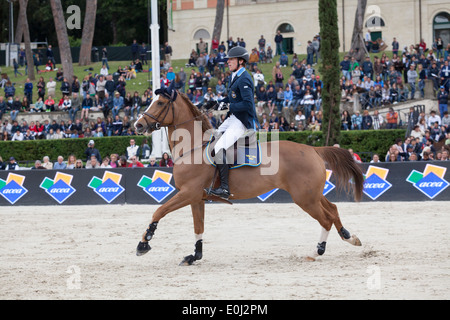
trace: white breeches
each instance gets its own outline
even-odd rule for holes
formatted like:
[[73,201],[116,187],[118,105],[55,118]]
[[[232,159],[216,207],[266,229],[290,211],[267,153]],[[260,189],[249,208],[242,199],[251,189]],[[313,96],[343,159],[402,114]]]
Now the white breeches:
[[226,150],[234,144],[240,137],[244,135],[246,131],[246,127],[242,123],[240,120],[233,115],[232,115],[224,121],[219,127],[217,132],[223,133],[222,135],[216,143],[214,147],[216,155],[222,149]]

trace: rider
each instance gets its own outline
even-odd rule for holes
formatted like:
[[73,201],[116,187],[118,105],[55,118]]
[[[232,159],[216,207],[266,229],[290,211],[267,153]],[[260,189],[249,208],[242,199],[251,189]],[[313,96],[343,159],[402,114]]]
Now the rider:
[[[229,95],[219,102],[229,103],[229,111],[226,119],[218,129],[218,132],[222,134],[216,143],[214,148],[217,168],[219,169],[221,186],[210,190],[210,193],[224,199],[228,199],[230,195],[228,184],[228,175],[230,166],[226,160],[226,150],[230,147],[248,130],[256,130],[258,126],[258,121],[254,101],[254,88],[252,78],[245,68],[246,64],[249,60],[249,54],[244,47],[237,46],[230,49],[227,56],[228,59],[227,63],[232,75],[227,91]],[[216,155],[222,155],[222,160],[221,158]]]

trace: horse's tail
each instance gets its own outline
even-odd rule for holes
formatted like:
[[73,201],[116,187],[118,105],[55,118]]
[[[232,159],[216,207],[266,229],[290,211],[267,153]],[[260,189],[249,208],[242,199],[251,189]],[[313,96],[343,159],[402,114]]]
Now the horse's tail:
[[347,150],[336,147],[314,147],[315,150],[337,177],[337,187],[341,189],[345,189],[348,193],[353,185],[353,193],[355,201],[360,201],[362,197],[364,183],[364,179],[361,167],[360,167]]

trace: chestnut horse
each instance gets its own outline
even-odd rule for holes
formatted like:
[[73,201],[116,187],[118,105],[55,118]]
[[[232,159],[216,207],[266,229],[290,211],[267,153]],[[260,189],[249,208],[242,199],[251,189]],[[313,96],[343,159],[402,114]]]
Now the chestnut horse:
[[[327,200],[323,193],[326,177],[326,164],[333,171],[338,187],[343,188],[349,193],[353,191],[355,201],[361,200],[364,180],[361,169],[347,150],[335,147],[314,147],[287,141],[272,141],[270,142],[261,142],[262,163],[259,167],[244,166],[231,170],[229,176],[230,200],[254,198],[277,188],[287,191],[298,206],[319,222],[321,229],[319,242],[312,255],[308,256],[311,261],[325,252],[325,246],[330,229],[334,225],[342,239],[359,247],[362,243],[355,235],[351,235],[342,225],[336,205]],[[173,174],[175,185],[178,190],[177,194],[157,209],[154,213],[150,223],[137,247],[137,255],[143,255],[151,249],[149,242],[153,236],[159,221],[169,213],[190,204],[192,210],[195,238],[195,250],[193,255],[186,256],[180,265],[189,265],[202,258],[202,238],[204,230],[205,200],[229,202],[209,195],[204,191],[211,186],[216,177],[215,167],[202,158],[205,151],[205,139],[191,139],[199,131],[201,135],[211,137],[204,132],[213,131],[206,115],[190,102],[185,94],[174,91],[170,92],[157,90],[151,104],[135,123],[135,127],[138,134],[150,133],[162,127],[167,127],[169,144],[174,160]],[[269,174],[265,173],[275,162],[277,168]],[[264,162],[270,153],[271,163]],[[183,144],[183,151],[179,148]],[[217,178],[215,185],[219,182]]]

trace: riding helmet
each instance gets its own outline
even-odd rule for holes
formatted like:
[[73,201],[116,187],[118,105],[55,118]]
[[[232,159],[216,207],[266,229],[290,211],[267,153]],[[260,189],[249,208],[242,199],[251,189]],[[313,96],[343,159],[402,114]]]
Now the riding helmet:
[[240,46],[235,46],[237,47],[234,47],[229,50],[227,55],[226,58],[241,58],[245,60],[247,63],[249,60],[249,54],[245,48]]

